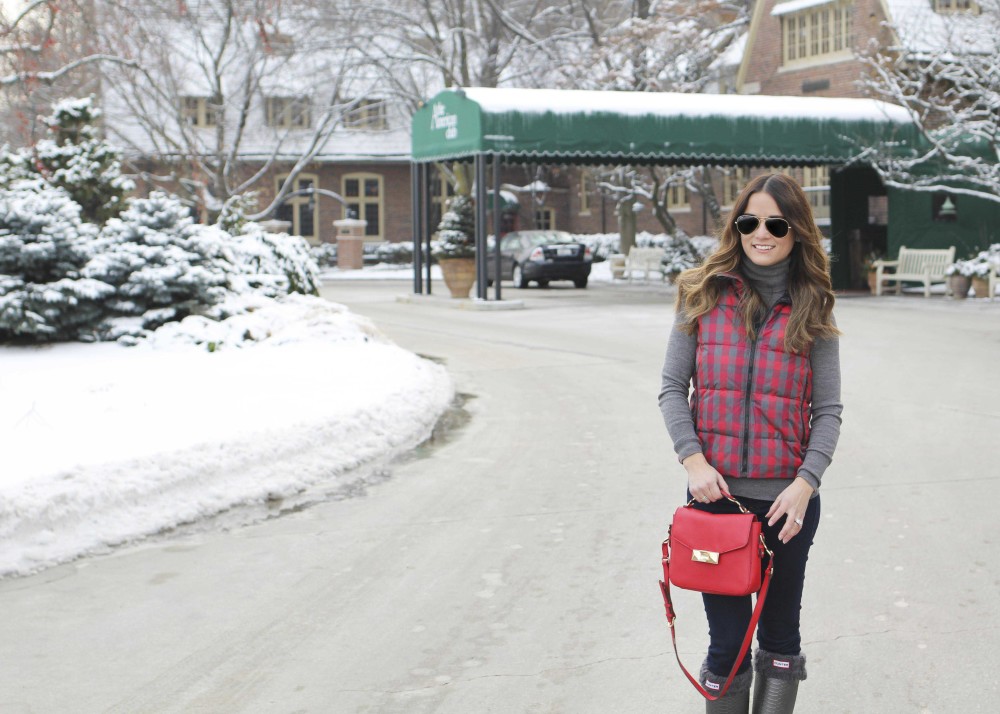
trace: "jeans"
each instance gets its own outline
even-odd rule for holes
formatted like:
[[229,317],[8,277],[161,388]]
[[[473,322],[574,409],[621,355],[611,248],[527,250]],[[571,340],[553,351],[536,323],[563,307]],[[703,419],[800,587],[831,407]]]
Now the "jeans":
[[[778,654],[800,655],[800,614],[806,562],[820,518],[820,499],[818,495],[810,499],[800,532],[785,545],[777,539],[785,520],[784,516],[772,526],[768,526],[765,516],[773,502],[739,497],[739,501],[762,521],[762,529],[768,548],[774,552],[774,571],[765,604],[757,627],[757,639],[759,648]],[[706,665],[712,673],[722,677],[728,675],[735,661],[752,616],[753,609],[751,596],[726,596],[702,594],[709,626],[710,643]],[[696,503],[692,507],[715,513],[738,513],[737,507],[725,498],[710,504]],[[750,666],[751,657],[749,649],[739,669],[740,674]]]

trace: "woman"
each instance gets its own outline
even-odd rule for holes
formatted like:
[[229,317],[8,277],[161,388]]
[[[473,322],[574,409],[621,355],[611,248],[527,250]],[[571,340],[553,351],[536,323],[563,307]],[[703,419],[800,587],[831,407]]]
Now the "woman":
[[[728,491],[762,519],[767,543],[774,552],[775,571],[757,631],[758,648],[752,662],[748,651],[727,694],[706,704],[708,713],[747,712],[754,673],[754,714],[793,711],[799,681],[806,678],[805,656],[800,649],[799,616],[806,560],[820,517],[819,485],[837,444],[841,420],[839,346],[832,310],[834,303],[827,258],[805,194],[796,182],[783,174],[768,174],[751,179],[737,200],[721,234],[719,247],[700,267],[684,272],[678,279],[677,315],[668,343],[659,402],[676,453],[688,474],[688,497],[706,512],[730,512],[736,508],[722,496]],[[705,689],[719,692],[734,664],[752,615],[751,597],[703,595],[710,632],[710,646],[699,676]]]

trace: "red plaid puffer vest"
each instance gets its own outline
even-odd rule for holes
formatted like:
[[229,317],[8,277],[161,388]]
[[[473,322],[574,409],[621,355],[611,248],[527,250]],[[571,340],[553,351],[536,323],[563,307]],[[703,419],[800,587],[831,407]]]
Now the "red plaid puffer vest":
[[785,296],[772,309],[754,341],[748,339],[738,302],[742,284],[735,279],[722,289],[718,305],[699,319],[697,358],[691,408],[706,460],[724,476],[758,478],[794,478],[803,459],[809,435],[811,400],[811,366],[808,353],[789,353],[784,348],[784,337],[792,307]]

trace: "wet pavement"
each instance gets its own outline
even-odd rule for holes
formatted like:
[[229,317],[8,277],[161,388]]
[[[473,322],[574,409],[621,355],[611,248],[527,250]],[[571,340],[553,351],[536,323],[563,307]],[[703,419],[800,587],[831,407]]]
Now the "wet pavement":
[[[325,495],[253,525],[231,524],[176,533],[15,580],[0,581],[0,712],[74,712],[595,713],[698,712],[705,707],[674,661],[658,591],[659,547],[670,514],[683,498],[684,482],[656,406],[660,365],[671,320],[673,289],[662,284],[506,291],[526,305],[514,311],[456,311],[439,301],[397,302],[410,288],[403,282],[340,281],[326,285],[323,295],[371,318],[401,346],[445,363],[465,398],[440,437],[408,458],[372,468],[353,494]],[[995,445],[1000,416],[1000,302],[852,296],[839,300],[845,409],[841,444],[823,485],[823,518],[810,559],[803,613],[803,635],[810,676],[800,689],[798,712],[993,712],[1000,706],[998,595],[1000,591],[1000,521],[993,489],[1000,477]],[[690,668],[699,665],[707,639],[698,596],[678,594],[680,652]]]

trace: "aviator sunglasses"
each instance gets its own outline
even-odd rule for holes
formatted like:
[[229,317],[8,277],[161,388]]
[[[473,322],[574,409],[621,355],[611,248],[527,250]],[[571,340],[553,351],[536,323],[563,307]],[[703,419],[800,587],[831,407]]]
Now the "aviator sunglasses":
[[[788,221],[783,218],[772,217],[764,219],[764,224],[768,232],[776,238],[780,238],[784,237],[788,234],[790,227]],[[744,235],[749,235],[756,231],[760,223],[761,219],[754,215],[746,214],[738,217],[735,222],[735,226],[740,233]]]

